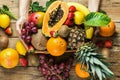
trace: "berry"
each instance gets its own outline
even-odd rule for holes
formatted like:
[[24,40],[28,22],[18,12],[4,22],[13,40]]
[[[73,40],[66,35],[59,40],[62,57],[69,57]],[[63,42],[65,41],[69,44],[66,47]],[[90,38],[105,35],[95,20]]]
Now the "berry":
[[34,51],[35,51],[33,46],[31,45],[29,45],[28,48],[28,53],[34,53]]
[[76,7],[74,6],[70,6],[69,8],[69,12],[75,12],[76,11]]
[[72,20],[74,17],[74,13],[73,12],[69,12],[68,17],[69,20]]
[[21,31],[23,36],[24,35],[27,33],[27,32],[25,28],[24,27]]
[[5,33],[9,35],[10,35],[14,32],[13,31],[11,27],[8,27],[5,29]]
[[25,58],[20,58],[19,61],[22,67],[23,65],[24,67],[28,65],[28,60]]
[[112,41],[111,40],[107,40],[104,42],[104,46],[107,48],[112,48]]
[[30,43],[31,41],[31,36],[27,36],[25,39],[26,44],[27,43]]

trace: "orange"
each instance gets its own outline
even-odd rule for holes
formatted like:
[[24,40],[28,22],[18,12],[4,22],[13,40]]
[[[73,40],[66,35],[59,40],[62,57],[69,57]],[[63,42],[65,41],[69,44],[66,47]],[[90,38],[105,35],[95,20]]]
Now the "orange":
[[48,40],[47,45],[47,50],[51,55],[55,56],[59,56],[63,54],[64,54],[65,50],[66,52],[67,46],[67,42],[62,38],[58,36],[59,37],[54,38],[56,37],[52,37]]
[[83,66],[82,70],[81,68],[81,64],[77,63],[79,64],[76,64],[75,69],[75,71],[78,77],[83,78],[87,78],[91,75],[86,71],[87,67],[85,66]]
[[115,31],[115,24],[112,20],[109,24],[110,25],[100,27],[99,30],[99,34],[104,37],[109,37],[113,35]]
[[13,67],[17,66],[19,60],[19,56],[16,50],[15,50],[11,48],[7,48],[3,50],[0,52],[0,62],[1,66],[3,66],[5,68],[15,68]]

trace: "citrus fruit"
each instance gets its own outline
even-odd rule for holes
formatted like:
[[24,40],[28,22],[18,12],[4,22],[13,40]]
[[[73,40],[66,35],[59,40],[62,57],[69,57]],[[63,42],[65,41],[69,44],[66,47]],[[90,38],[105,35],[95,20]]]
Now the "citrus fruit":
[[7,48],[3,50],[0,52],[0,60],[1,66],[3,66],[5,68],[14,68],[16,65],[17,67],[17,65],[19,61],[19,56],[16,50],[15,50],[11,48]]
[[99,34],[104,37],[108,37],[112,36],[115,32],[115,24],[112,20],[109,24],[110,25],[100,27],[99,30]]
[[74,20],[75,24],[79,25],[83,23],[84,19],[84,14],[83,13],[79,11],[75,11],[74,14]]
[[92,27],[87,28],[85,31],[87,40],[88,39],[92,39],[94,31],[94,28]]
[[77,63],[79,64],[76,64],[75,69],[75,71],[78,77],[79,76],[81,78],[88,78],[90,76],[88,72],[86,70],[87,67],[85,66],[84,65],[82,69],[81,66],[81,64]]
[[59,37],[52,37],[48,40],[47,45],[47,50],[51,55],[55,56],[59,56],[63,54],[64,54],[64,53],[66,50],[67,46],[67,42],[62,38],[58,36]]
[[0,27],[4,28],[4,29],[8,27],[10,23],[10,17],[8,15],[4,14],[0,14]]
[[16,45],[16,49],[20,55],[24,55],[25,56],[27,52],[27,51],[25,47],[20,40],[18,41],[17,41]]

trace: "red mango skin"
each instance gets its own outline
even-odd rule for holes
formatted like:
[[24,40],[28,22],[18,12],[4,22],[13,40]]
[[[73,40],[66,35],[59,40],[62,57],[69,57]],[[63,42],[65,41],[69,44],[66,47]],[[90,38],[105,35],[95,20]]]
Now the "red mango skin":
[[29,20],[28,18],[29,22],[34,22],[38,27],[42,27],[42,26],[44,15],[46,13],[42,12],[33,12],[35,13],[31,13],[29,16]]

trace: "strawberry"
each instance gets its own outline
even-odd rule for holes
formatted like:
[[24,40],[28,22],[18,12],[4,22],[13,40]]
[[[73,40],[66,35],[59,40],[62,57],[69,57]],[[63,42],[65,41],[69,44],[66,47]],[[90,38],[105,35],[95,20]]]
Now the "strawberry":
[[7,27],[5,30],[5,33],[9,35],[12,35],[13,31],[11,27]]
[[76,7],[74,6],[70,6],[69,8],[69,12],[75,12],[76,11]]
[[104,47],[109,48],[113,47],[112,46],[112,41],[110,40],[105,40],[104,45]]
[[35,51],[33,46],[31,45],[29,45],[28,48],[28,53],[34,53],[34,51]]
[[28,65],[28,60],[25,58],[20,58],[19,61],[22,67],[23,65],[24,67]]

